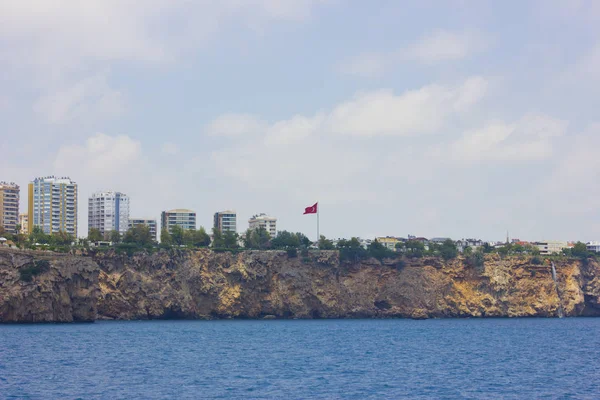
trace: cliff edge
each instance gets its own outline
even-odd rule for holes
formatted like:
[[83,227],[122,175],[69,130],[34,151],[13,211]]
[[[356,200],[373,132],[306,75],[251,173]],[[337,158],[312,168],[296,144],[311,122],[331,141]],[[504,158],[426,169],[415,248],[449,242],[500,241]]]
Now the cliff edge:
[[[462,257],[446,262],[437,258],[379,261],[371,259],[355,263],[340,262],[337,251],[314,251],[307,257],[289,257],[285,251],[245,251],[238,254],[180,250],[161,251],[153,254],[118,255],[112,251],[73,255],[1,249],[0,254],[0,322],[50,322],[91,321],[96,319],[185,319],[238,318],[381,318],[394,317],[417,318],[454,317],[555,317],[562,313],[566,316],[600,316],[600,266],[596,260],[555,260],[556,282],[553,278],[550,264],[534,265],[529,257],[510,257],[503,259],[496,255],[487,255],[483,268],[471,267]],[[33,266],[34,274],[28,272]]]

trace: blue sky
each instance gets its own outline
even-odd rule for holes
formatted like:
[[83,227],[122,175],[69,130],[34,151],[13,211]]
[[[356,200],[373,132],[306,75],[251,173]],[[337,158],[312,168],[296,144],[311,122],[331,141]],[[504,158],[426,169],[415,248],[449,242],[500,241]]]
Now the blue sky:
[[503,238],[506,234],[526,240],[600,240],[600,157],[600,120],[598,110],[600,87],[600,3],[593,1],[428,1],[260,0],[184,1],[150,0],[146,2],[108,0],[100,2],[11,0],[0,3],[0,113],[2,149],[11,149],[0,158],[0,178],[25,186],[34,176],[68,175],[80,184],[80,235],[87,230],[87,196],[96,190],[120,190],[131,196],[132,216],[158,217],[163,209],[194,208],[200,224],[210,228],[213,212],[232,208],[238,211],[240,231],[253,213],[266,212],[279,218],[279,228],[315,235],[315,217],[301,215],[304,208],[318,200],[321,206],[321,232],[330,237],[397,235]]

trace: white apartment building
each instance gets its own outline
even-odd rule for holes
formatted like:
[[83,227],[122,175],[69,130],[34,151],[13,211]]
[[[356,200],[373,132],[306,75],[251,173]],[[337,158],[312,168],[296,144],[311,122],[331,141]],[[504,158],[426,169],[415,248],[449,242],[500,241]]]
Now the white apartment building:
[[237,232],[237,217],[236,212],[231,210],[224,211],[218,212],[214,214],[214,222],[213,226],[217,229],[222,232],[228,232],[226,231]]
[[0,182],[0,226],[10,233],[17,233],[17,226],[19,223],[19,208],[20,188],[16,183]]
[[196,229],[196,214],[193,210],[185,209],[175,209],[167,211],[163,211],[161,215],[161,229],[167,229],[169,233],[172,233],[172,229],[174,225],[180,226],[183,230],[187,230]]
[[275,237],[277,233],[276,224],[277,218],[269,216],[263,213],[252,216],[253,217],[248,220],[249,224],[249,229],[253,230],[263,228],[269,233],[271,237]]
[[32,232],[34,226],[39,226],[45,234],[64,232],[76,237],[77,233],[78,191],[78,185],[68,177],[57,178],[53,176],[36,178],[29,183],[28,198],[28,231]]
[[106,191],[104,192],[97,192],[92,194],[89,199],[88,218],[88,229],[97,228],[103,236],[114,230],[118,232],[122,235],[129,229],[129,217],[130,201],[128,196],[120,192]]
[[591,252],[600,253],[600,242],[596,241],[592,241],[594,242],[589,242],[586,244],[587,248],[587,250]]

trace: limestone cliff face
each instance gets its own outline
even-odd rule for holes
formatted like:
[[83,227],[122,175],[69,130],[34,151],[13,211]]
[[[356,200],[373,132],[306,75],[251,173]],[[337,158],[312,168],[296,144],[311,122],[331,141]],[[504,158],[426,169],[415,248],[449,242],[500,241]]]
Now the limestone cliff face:
[[69,320],[68,310],[77,310],[70,320],[84,320],[80,304],[89,304],[87,316],[97,312],[97,319],[222,318],[323,318],[390,317],[426,318],[437,317],[482,317],[557,316],[561,308],[567,316],[600,316],[600,266],[594,259],[585,263],[575,260],[556,261],[557,284],[552,280],[550,265],[532,265],[529,258],[487,256],[484,268],[478,269],[468,266],[461,258],[448,262],[433,258],[407,260],[403,266],[392,260],[381,263],[373,259],[358,263],[340,262],[336,251],[311,252],[309,257],[289,258],[285,252],[267,252],[249,251],[234,255],[227,253],[214,253],[208,250],[176,251],[129,256],[106,253],[91,254],[84,257],[52,255],[52,269],[29,283],[19,282],[17,268],[35,255],[10,253],[10,258],[0,250],[0,321]]
[[[97,265],[89,258],[43,252],[28,252],[15,250],[4,249],[0,251],[0,322],[56,322],[95,321],[97,314],[97,298],[100,294],[98,282],[99,271]],[[47,261],[47,269],[37,276],[33,276],[30,282],[23,281],[19,271],[40,261]]]

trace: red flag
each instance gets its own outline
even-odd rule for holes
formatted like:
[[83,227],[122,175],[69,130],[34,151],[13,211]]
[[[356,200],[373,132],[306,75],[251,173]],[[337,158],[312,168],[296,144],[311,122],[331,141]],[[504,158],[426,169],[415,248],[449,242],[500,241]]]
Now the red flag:
[[317,213],[318,206],[318,202],[313,205],[305,208],[305,211],[303,215],[308,214],[313,214]]

